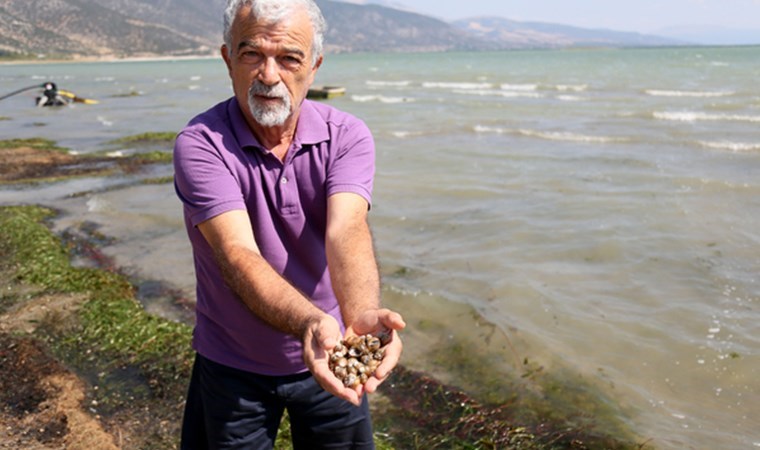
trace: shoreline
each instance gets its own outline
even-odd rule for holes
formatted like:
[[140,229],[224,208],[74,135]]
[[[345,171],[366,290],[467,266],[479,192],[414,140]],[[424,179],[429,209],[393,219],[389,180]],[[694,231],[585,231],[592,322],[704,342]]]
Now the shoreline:
[[152,55],[121,57],[113,56],[91,56],[68,58],[53,58],[49,59],[45,58],[29,59],[0,59],[0,66],[27,65],[63,64],[72,63],[119,63],[171,61],[175,60],[179,61],[206,60],[221,58],[221,53],[215,52],[207,55],[178,55],[174,56],[168,55]]
[[[137,56],[117,56],[113,55],[93,56],[73,56],[69,58],[59,57],[49,58],[0,58],[0,66],[8,65],[41,64],[90,63],[117,63],[183,60],[200,60],[221,58],[221,54],[218,50],[207,54],[179,55],[148,54]],[[720,48],[724,49],[741,48],[751,48],[760,47],[760,43],[755,44],[727,44],[723,45],[713,44],[695,44],[652,46],[610,47],[582,47],[548,48],[511,49],[501,50],[483,50],[479,53],[497,53],[559,51],[563,52],[584,51],[634,50],[691,49],[707,49]],[[381,55],[387,52],[360,52],[324,51],[326,56],[350,53],[363,54],[376,54]],[[456,51],[415,51],[403,52],[408,54],[423,53],[461,53],[466,51],[458,50]]]

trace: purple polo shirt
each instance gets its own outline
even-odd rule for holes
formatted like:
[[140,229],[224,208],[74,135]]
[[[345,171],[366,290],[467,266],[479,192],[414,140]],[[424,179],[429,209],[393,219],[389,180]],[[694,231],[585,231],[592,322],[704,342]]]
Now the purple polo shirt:
[[285,375],[305,371],[300,339],[277,330],[265,323],[252,313],[224,282],[212,250],[196,226],[217,215],[232,210],[246,210],[250,217],[256,241],[264,258],[319,308],[335,317],[343,327],[338,304],[332,289],[325,253],[326,211],[328,195],[346,192],[356,193],[370,202],[374,172],[374,143],[369,130],[361,120],[327,105],[306,100],[302,105],[295,137],[283,162],[260,145],[248,126],[234,97],[217,105],[193,119],[178,135],[174,148],[175,189],[184,206],[186,227],[192,246],[197,282],[196,324],[193,335],[193,348],[207,358],[228,366],[264,375]]

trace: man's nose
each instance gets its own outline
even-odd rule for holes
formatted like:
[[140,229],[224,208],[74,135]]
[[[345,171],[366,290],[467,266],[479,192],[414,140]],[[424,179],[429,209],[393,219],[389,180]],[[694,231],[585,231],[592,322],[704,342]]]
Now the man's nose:
[[258,77],[263,84],[271,86],[276,84],[280,82],[279,69],[278,64],[275,58],[271,57],[267,57],[264,61],[260,69]]

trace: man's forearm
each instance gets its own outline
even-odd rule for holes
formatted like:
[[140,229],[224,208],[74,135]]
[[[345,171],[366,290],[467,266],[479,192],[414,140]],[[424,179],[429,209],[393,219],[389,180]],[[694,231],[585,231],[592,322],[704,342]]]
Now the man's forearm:
[[346,326],[350,326],[359,314],[369,309],[377,309],[380,305],[380,280],[373,247],[372,237],[368,223],[364,220],[354,223],[342,230],[338,235],[329,237],[326,245],[328,266],[330,271],[332,286],[340,305],[342,315]]
[[304,336],[305,328],[325,314],[310,302],[305,296],[274,270],[268,262],[257,252],[245,249],[240,249],[226,254],[217,253],[217,259],[226,282],[254,314],[275,328],[300,338]]

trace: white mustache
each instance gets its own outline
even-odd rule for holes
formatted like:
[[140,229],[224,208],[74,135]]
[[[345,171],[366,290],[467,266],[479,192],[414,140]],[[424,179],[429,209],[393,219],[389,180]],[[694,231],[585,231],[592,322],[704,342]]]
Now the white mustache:
[[257,80],[249,87],[249,97],[258,96],[263,96],[273,98],[277,98],[285,100],[289,94],[283,83],[281,83],[271,86],[266,85]]

